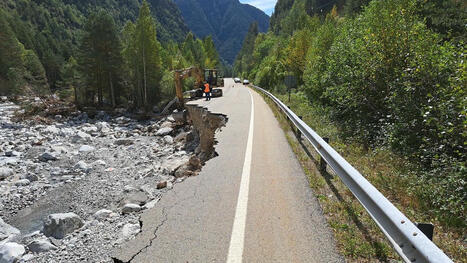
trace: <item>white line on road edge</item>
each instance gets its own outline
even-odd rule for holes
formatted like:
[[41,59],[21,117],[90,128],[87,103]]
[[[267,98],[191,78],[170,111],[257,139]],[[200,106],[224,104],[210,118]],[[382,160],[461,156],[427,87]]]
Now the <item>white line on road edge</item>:
[[251,91],[248,89],[251,100],[251,113],[249,131],[244,163],[243,168],[236,210],[233,226],[229,249],[227,260],[227,263],[241,263],[243,258],[244,240],[245,230],[247,211],[249,187],[250,176],[250,172],[252,156],[253,133],[254,127],[254,103]]

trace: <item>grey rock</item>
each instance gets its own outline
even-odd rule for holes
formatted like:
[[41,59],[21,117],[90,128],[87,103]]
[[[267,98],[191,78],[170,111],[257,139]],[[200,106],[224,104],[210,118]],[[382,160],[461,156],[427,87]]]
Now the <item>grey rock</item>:
[[133,144],[134,142],[134,140],[128,139],[121,139],[117,140],[113,143],[116,145],[121,145],[128,146]]
[[8,157],[0,156],[0,166],[11,164],[15,164],[18,163],[18,158],[16,157]]
[[79,148],[79,152],[83,152],[84,153],[94,151],[95,149],[94,147],[87,145],[83,145]]
[[4,222],[2,218],[0,218],[0,243],[7,241],[9,241],[19,235],[20,235],[20,230]]
[[8,242],[0,246],[0,263],[14,263],[20,260],[20,259],[25,252],[25,248],[21,245],[16,243],[10,242]]
[[122,213],[125,214],[136,212],[138,212],[142,210],[141,206],[140,206],[136,204],[126,204],[122,209]]
[[93,162],[92,165],[93,166],[105,166],[106,164],[106,162],[102,160],[97,160]]
[[109,217],[113,214],[113,211],[105,209],[101,209],[103,210],[100,210],[95,213],[94,214],[94,218],[99,219],[97,220],[101,220]]
[[36,174],[30,173],[29,173],[25,175],[24,178],[25,179],[29,180],[30,182],[34,182],[39,180],[39,178]]
[[55,152],[45,152],[39,156],[39,160],[43,162],[51,161],[55,161],[58,160],[58,154]]
[[88,127],[83,127],[82,130],[87,133],[93,133],[98,131],[98,128],[95,126],[92,125]]
[[14,173],[13,169],[5,167],[0,167],[0,180],[6,179],[7,178],[13,175]]
[[22,155],[22,153],[17,151],[6,151],[5,154],[5,156],[10,157],[18,157]]
[[124,239],[128,239],[134,236],[139,233],[141,229],[139,224],[135,224],[127,223],[122,228],[122,236]]
[[164,141],[168,144],[173,144],[174,140],[173,137],[169,136],[171,135],[167,135],[165,136],[164,137]]
[[80,131],[78,131],[75,136],[72,137],[72,143],[76,143],[90,141],[92,137],[88,134],[84,132]]
[[180,142],[185,141],[188,133],[184,132],[183,132],[179,134],[174,138],[175,142]]
[[47,134],[51,134],[56,135],[60,133],[60,129],[53,125],[49,125],[51,126],[48,126],[42,131]]
[[26,262],[31,260],[35,258],[35,256],[33,254],[29,253],[25,255],[21,258],[21,261],[26,261]]
[[44,223],[43,233],[47,236],[51,236],[58,239],[62,239],[68,234],[73,232],[77,229],[81,228],[84,224],[82,220],[79,216],[74,213],[70,212],[71,213],[63,213],[53,214],[49,215],[47,219]]
[[171,132],[172,134],[173,128],[169,127],[162,127],[164,128],[160,128],[156,133],[157,136],[162,136],[169,135]]
[[136,190],[131,192],[120,201],[120,205],[130,204],[134,204],[143,205],[148,201],[148,197],[146,193],[143,191]]
[[17,186],[26,186],[30,184],[30,181],[27,179],[21,179],[15,182],[16,187]]
[[146,209],[150,209],[154,207],[156,207],[154,206],[158,203],[159,199],[155,199],[145,204],[144,207]]
[[56,250],[58,248],[54,245],[50,243],[48,239],[42,238],[41,239],[37,239],[33,241],[27,245],[28,250],[34,253],[38,253],[45,252],[52,250]]
[[77,169],[87,173],[91,171],[92,169],[87,163],[83,161],[79,161],[79,162],[75,164],[74,169]]

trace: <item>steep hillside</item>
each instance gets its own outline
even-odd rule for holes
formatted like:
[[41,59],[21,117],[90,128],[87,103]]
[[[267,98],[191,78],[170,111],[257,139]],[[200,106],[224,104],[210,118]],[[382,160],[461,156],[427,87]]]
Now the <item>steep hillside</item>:
[[242,45],[245,36],[251,23],[256,21],[260,32],[268,31],[269,17],[262,11],[252,6],[246,4],[242,4],[237,0],[174,0],[179,7],[186,22],[190,29],[198,37],[204,37],[208,35],[212,35],[218,50],[222,58],[229,63],[233,63],[236,56]]
[[[109,13],[115,20],[118,27],[122,27],[127,20],[136,20],[141,0],[120,1],[116,0],[99,1],[89,0],[48,0],[44,1],[38,0],[2,0],[0,4],[0,10],[7,21],[16,38],[23,44],[26,49],[34,51],[44,66],[49,83],[54,87],[57,81],[61,80],[60,69],[64,62],[71,56],[76,55],[77,45],[85,19],[93,10],[102,9]],[[183,20],[179,10],[172,0],[149,0],[157,25],[158,39],[162,42],[174,41],[181,42],[186,36],[188,29]]]

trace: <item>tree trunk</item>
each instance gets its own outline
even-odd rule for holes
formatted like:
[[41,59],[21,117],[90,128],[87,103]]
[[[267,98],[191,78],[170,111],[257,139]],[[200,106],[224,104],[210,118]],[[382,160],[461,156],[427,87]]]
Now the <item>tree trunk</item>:
[[115,108],[116,104],[115,99],[114,86],[113,88],[112,74],[113,73],[109,72],[109,77],[110,87],[111,95],[112,107]]
[[144,106],[145,110],[148,104],[147,99],[147,83],[146,68],[146,64],[145,47],[143,42],[143,67],[144,89]]

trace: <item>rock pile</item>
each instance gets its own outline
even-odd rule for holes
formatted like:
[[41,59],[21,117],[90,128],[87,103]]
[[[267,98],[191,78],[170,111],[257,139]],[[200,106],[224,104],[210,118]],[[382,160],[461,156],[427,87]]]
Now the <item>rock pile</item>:
[[94,120],[84,113],[75,114],[68,119],[57,115],[52,125],[37,124],[31,121],[16,123],[12,121],[13,112],[19,108],[6,100],[0,103],[0,213],[5,221],[18,227],[18,229],[6,223],[0,217],[0,262],[32,261],[37,262],[53,262],[59,259],[63,262],[111,262],[108,252],[114,247],[133,237],[140,231],[139,214],[146,209],[156,206],[163,193],[171,189],[177,178],[195,175],[200,171],[202,161],[193,154],[200,140],[197,132],[184,122],[185,113],[179,113],[157,121],[137,121],[126,116],[112,117],[102,112],[97,114]]

